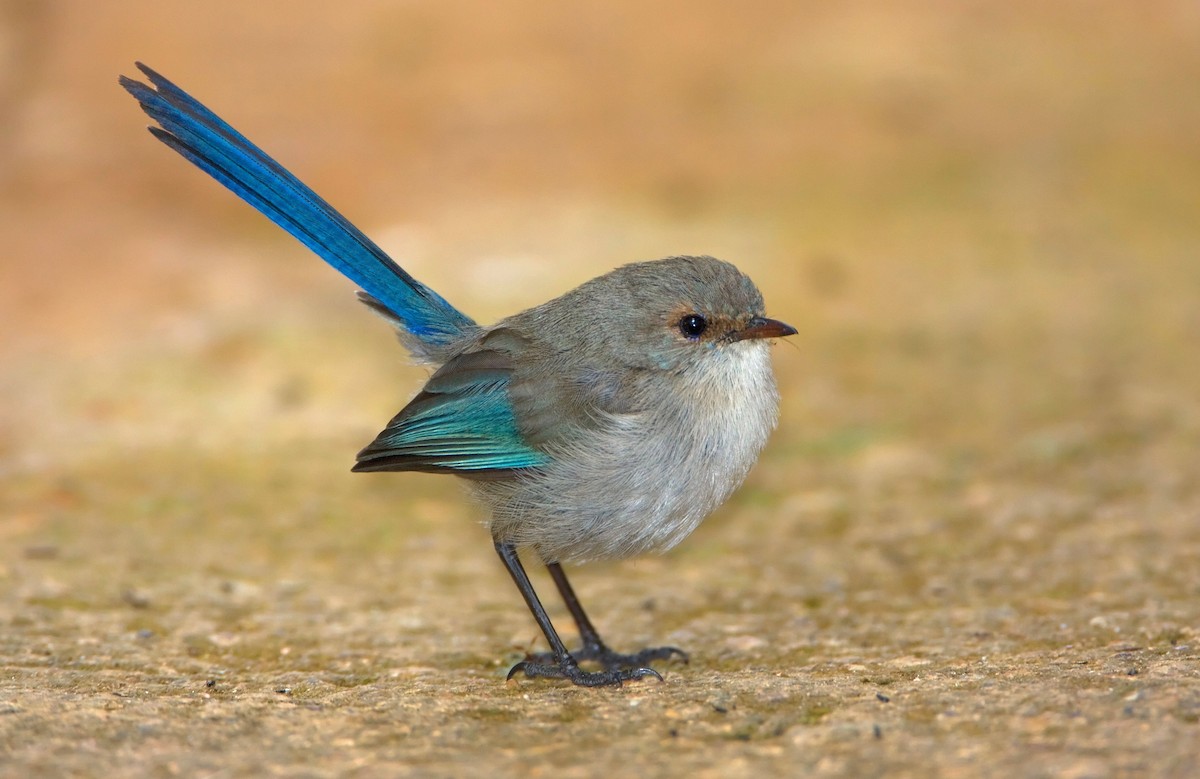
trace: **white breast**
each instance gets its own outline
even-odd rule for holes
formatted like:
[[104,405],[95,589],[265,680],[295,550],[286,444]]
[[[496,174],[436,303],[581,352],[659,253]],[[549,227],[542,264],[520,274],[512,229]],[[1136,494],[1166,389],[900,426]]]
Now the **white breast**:
[[778,399],[766,341],[745,341],[716,348],[694,370],[674,377],[669,390],[650,410],[607,418],[606,423],[554,455],[554,464],[517,482],[477,484],[477,490],[493,510],[492,531],[496,539],[535,548],[546,562],[617,558],[669,549],[685,537],[742,482],[761,450],[777,418]]

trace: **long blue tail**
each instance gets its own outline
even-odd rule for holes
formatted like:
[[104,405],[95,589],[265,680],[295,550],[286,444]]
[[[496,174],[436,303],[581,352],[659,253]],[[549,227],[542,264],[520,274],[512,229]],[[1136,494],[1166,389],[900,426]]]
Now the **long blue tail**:
[[291,234],[379,302],[420,344],[434,348],[452,343],[476,325],[471,319],[403,270],[358,229],[299,180],[197,100],[145,65],[136,63],[155,88],[123,76],[118,81],[140,103],[144,111],[162,127],[149,127],[151,133]]

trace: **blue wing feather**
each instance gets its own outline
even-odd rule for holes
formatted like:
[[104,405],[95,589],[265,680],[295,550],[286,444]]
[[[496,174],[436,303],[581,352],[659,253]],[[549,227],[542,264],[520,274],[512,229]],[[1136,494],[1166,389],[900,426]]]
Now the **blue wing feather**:
[[510,405],[503,392],[492,391],[478,394],[444,397],[437,403],[392,424],[380,434],[374,442],[360,453],[354,470],[442,469],[460,471],[488,471],[535,467],[546,463],[545,455],[528,447],[521,440]]
[[450,361],[431,377],[426,386],[358,456],[355,471],[402,470],[452,471],[465,475],[480,475],[497,471],[537,467],[548,463],[548,455],[525,442],[519,431],[508,391],[510,375],[507,356],[496,352],[481,351],[463,354]]
[[200,168],[303,243],[389,309],[402,326],[420,340],[439,345],[451,343],[476,325],[472,320],[398,266],[380,248],[314,192],[210,110],[156,72],[138,62],[138,66],[155,88],[122,76],[119,83],[137,99],[147,114],[162,127],[149,128],[156,137]]

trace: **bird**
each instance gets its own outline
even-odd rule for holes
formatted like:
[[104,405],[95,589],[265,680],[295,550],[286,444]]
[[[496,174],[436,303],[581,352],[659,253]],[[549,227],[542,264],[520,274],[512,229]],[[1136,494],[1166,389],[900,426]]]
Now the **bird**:
[[[137,64],[148,83],[121,75],[119,81],[154,123],[147,128],[157,138],[284,229],[359,287],[358,299],[390,323],[415,361],[433,369],[425,385],[357,456],[353,471],[413,471],[449,474],[462,478],[491,514],[488,524],[495,549],[547,641],[549,652],[527,653],[506,677],[563,679],[585,688],[663,677],[650,664],[689,657],[673,645],[620,654],[601,639],[561,566],[667,551],[687,536],[743,482],[777,423],[779,399],[768,345],[797,329],[765,315],[763,295],[751,280],[732,264],[707,256],[677,256],[622,265],[547,302],[485,326],[479,324],[409,274],[323,199],[203,104],[141,62]],[[532,585],[521,558],[522,551],[544,564],[578,630],[581,647],[569,652]]]

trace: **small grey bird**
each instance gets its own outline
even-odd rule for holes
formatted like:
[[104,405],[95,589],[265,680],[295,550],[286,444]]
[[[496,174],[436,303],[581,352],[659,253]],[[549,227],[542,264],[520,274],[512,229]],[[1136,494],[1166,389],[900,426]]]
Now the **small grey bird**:
[[[416,360],[437,367],[426,385],[358,456],[354,471],[425,471],[462,476],[491,512],[490,528],[495,547],[550,645],[551,652],[529,656],[508,672],[533,677],[559,677],[584,686],[611,685],[658,674],[649,662],[687,655],[673,647],[656,647],[625,655],[611,650],[601,639],[570,586],[561,565],[669,550],[685,537],[740,484],[756,460],[777,420],[778,398],[766,340],[795,334],[795,328],[765,316],[762,295],[751,280],[730,264],[710,257],[677,257],[622,266],[548,302],[488,326],[479,325],[408,274],[315,193],[195,99],[152,70],[137,63],[152,86],[122,76],[120,82],[158,125],[149,131],[278,224],[361,287],[360,300],[389,321]],[[532,549],[545,564],[579,630],[583,648],[570,653],[550,621],[517,555],[520,548]],[[583,670],[580,660],[600,666],[598,671]]]

